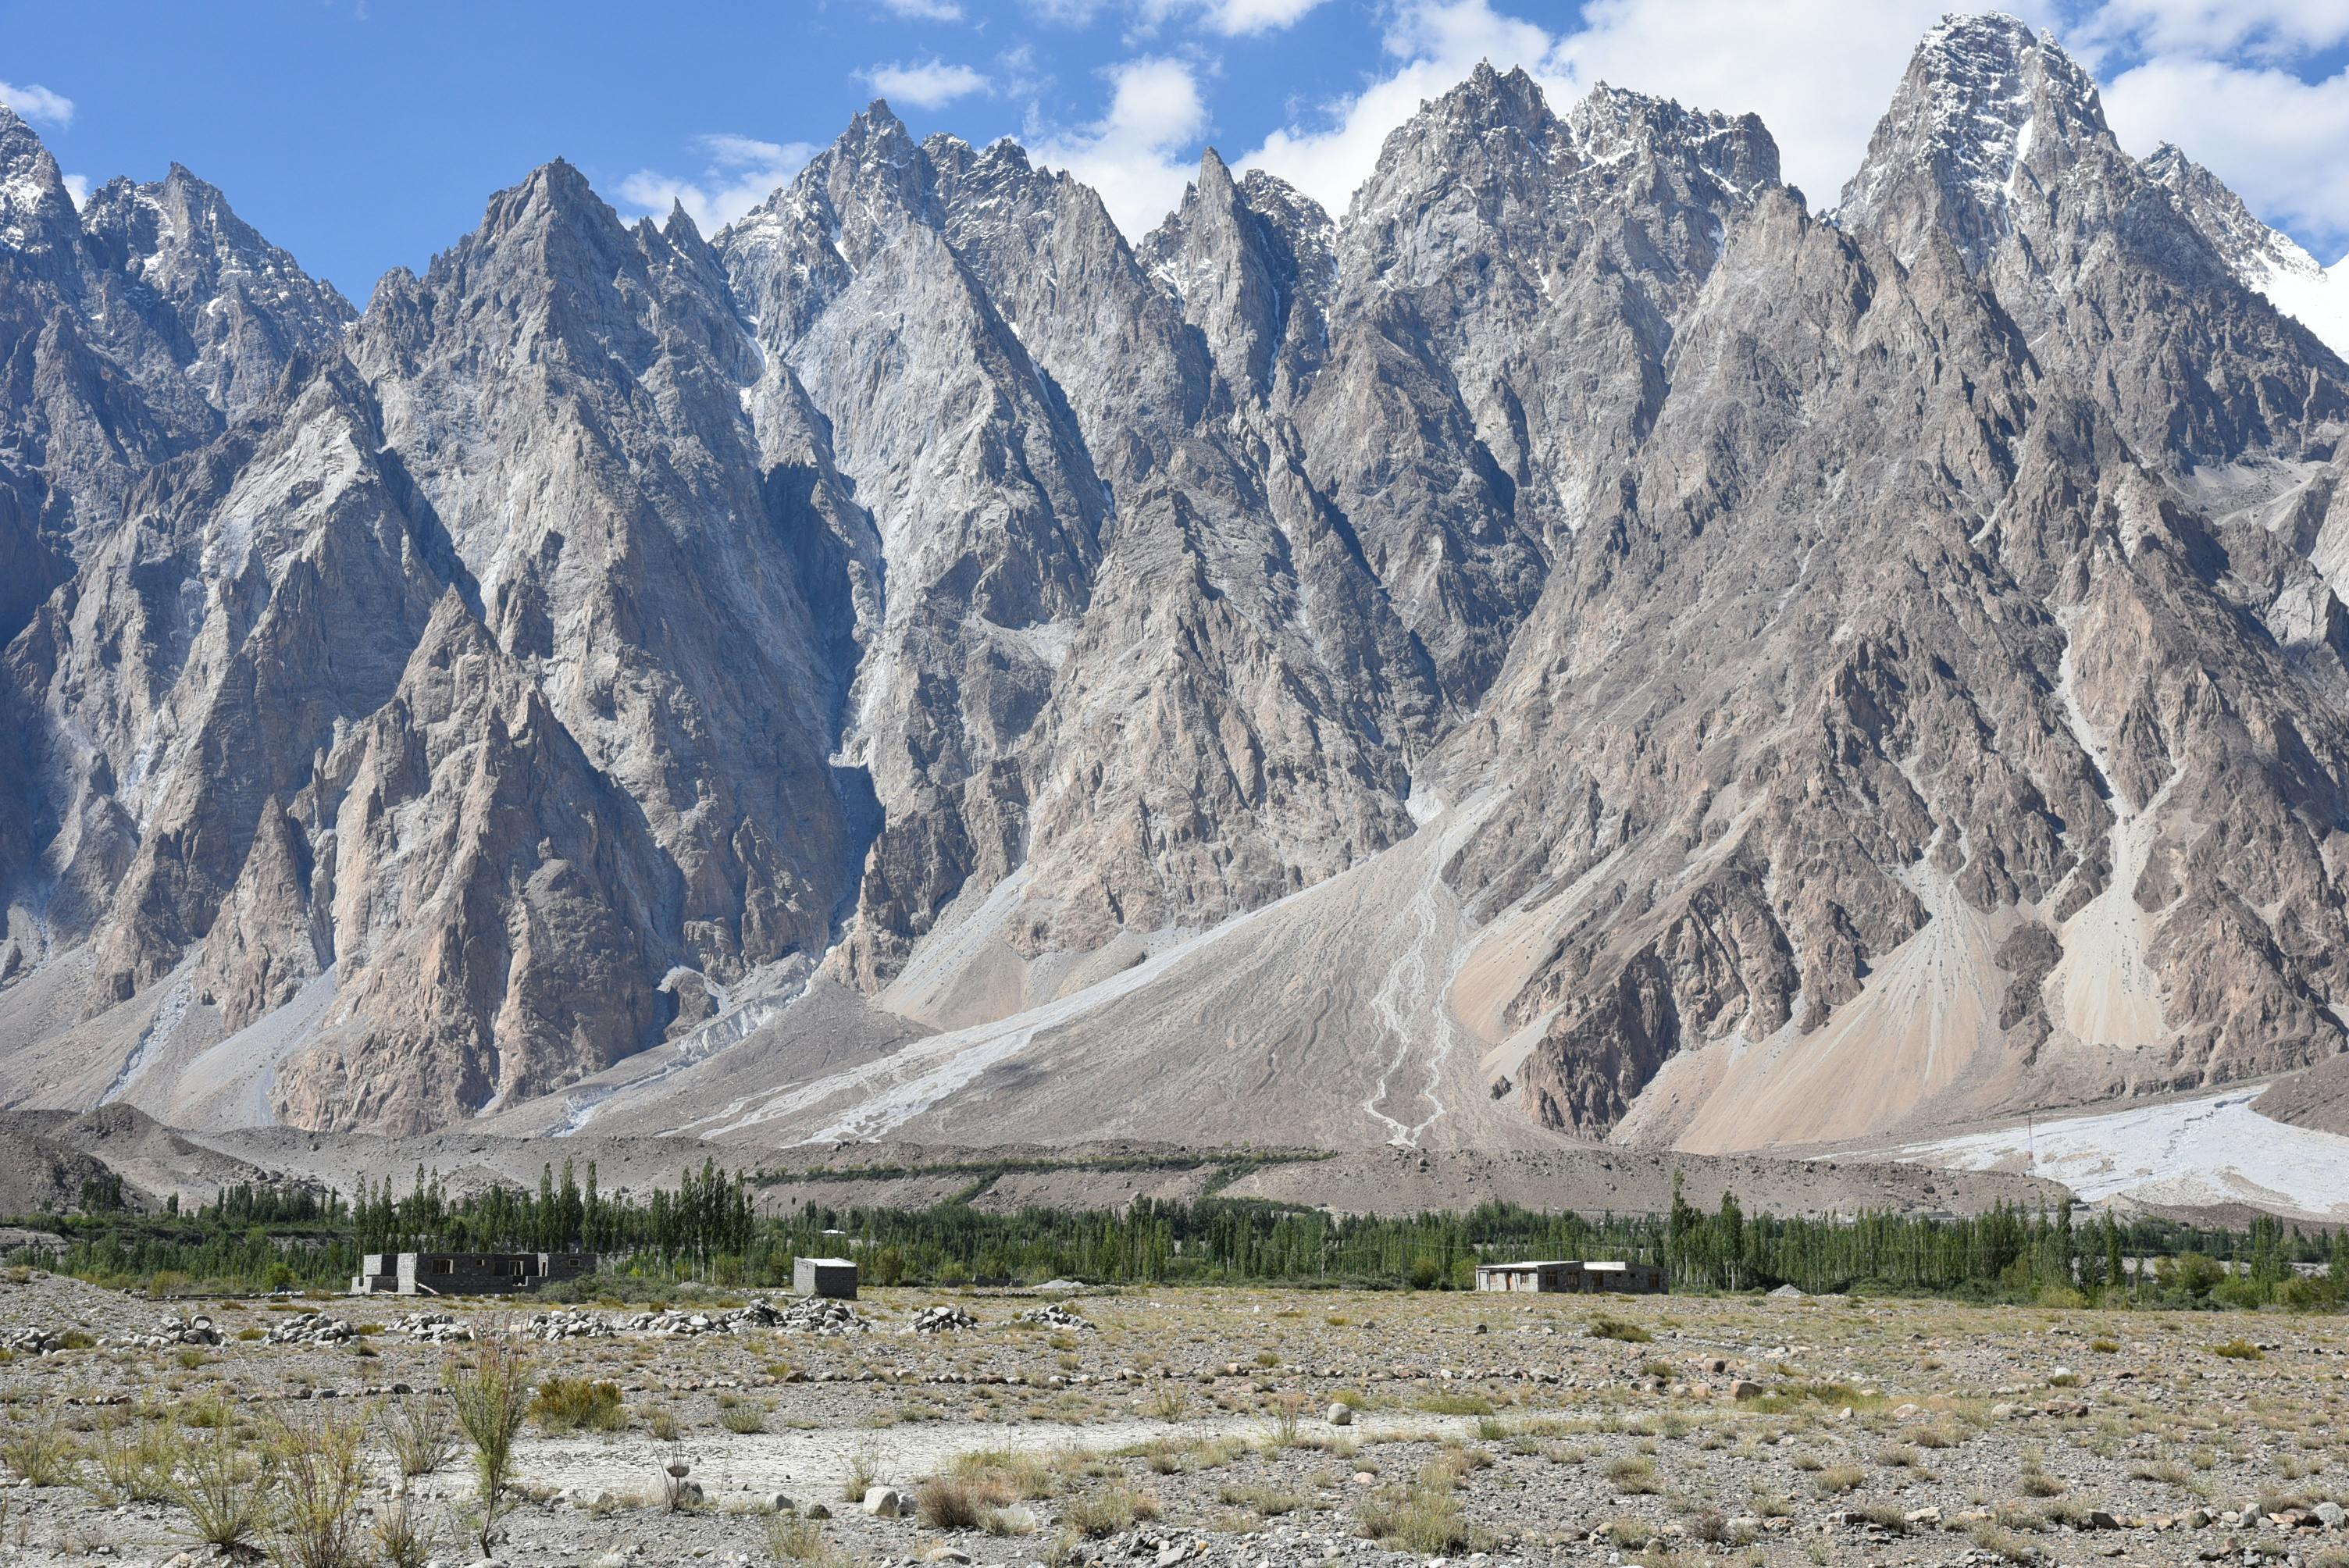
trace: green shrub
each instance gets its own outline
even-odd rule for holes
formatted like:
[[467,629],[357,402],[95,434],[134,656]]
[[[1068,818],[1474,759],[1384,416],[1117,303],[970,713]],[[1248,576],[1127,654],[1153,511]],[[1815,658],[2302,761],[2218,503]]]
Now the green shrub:
[[1130,1528],[1138,1521],[1156,1518],[1162,1509],[1154,1498],[1119,1484],[1071,1500],[1063,1512],[1064,1522],[1084,1536],[1099,1539]]
[[357,1568],[362,1560],[357,1506],[366,1485],[367,1470],[362,1453],[366,1419],[362,1411],[325,1408],[296,1418],[275,1415],[264,1431],[261,1447],[273,1496],[264,1528],[271,1557],[287,1568]]
[[1392,1489],[1362,1503],[1357,1511],[1362,1534],[1383,1546],[1423,1557],[1446,1556],[1466,1548],[1471,1539],[1461,1504],[1449,1489],[1414,1485],[1407,1488]]
[[435,1473],[455,1457],[458,1442],[451,1406],[445,1400],[429,1396],[409,1395],[395,1400],[386,1410],[384,1419],[386,1436],[401,1475],[411,1478]]
[[575,1377],[549,1377],[539,1384],[530,1412],[544,1433],[557,1435],[585,1429],[610,1431],[624,1429],[627,1422],[620,1387],[615,1383]]
[[70,1434],[62,1426],[55,1406],[44,1404],[30,1418],[19,1418],[10,1421],[5,1438],[0,1438],[0,1463],[32,1486],[54,1486],[72,1480],[76,1445]]
[[747,1403],[740,1403],[721,1408],[718,1414],[719,1424],[730,1432],[739,1435],[757,1434],[766,1430],[766,1411],[761,1406]]
[[1652,1336],[1648,1331],[1637,1325],[1622,1319],[1603,1315],[1591,1320],[1588,1331],[1592,1337],[1641,1344],[1651,1342]]
[[444,1368],[444,1381],[454,1408],[456,1423],[473,1449],[479,1491],[479,1543],[485,1557],[490,1554],[496,1520],[511,1483],[513,1443],[525,1419],[531,1398],[531,1366],[521,1346],[502,1336],[482,1340],[468,1354],[452,1357]]
[[263,1515],[258,1461],[227,1431],[186,1443],[171,1483],[171,1499],[191,1516],[186,1534],[232,1558],[249,1554]]

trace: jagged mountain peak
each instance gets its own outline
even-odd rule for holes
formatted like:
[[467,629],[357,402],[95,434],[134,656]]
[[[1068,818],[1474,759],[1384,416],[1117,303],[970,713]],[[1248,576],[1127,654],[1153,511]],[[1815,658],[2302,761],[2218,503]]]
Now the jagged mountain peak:
[[864,108],[854,115],[838,140],[842,144],[861,147],[869,144],[911,147],[913,143],[908,129],[884,98],[876,97]]
[[1465,79],[1436,102],[1450,113],[1488,120],[1505,120],[1520,124],[1530,123],[1549,113],[1546,98],[1535,78],[1519,65],[1500,72],[1487,58],[1480,60]]
[[894,186],[905,192],[918,188],[928,172],[920,147],[915,142],[908,129],[884,99],[876,98],[865,109],[858,113],[833,143],[811,164],[830,164],[836,179],[852,171],[864,184]]
[[1496,138],[1516,139],[1535,146],[1547,142],[1557,119],[1539,84],[1520,67],[1498,73],[1488,61],[1481,61],[1468,78],[1436,98],[1423,101],[1416,113],[1386,137],[1375,173],[1363,191],[1378,184],[1394,161],[1461,154],[1473,146]]
[[1950,232],[1971,266],[1981,267],[2009,229],[2015,183],[2031,169],[2041,184],[2052,183],[2054,172],[2091,148],[2113,160],[2126,160],[2112,140],[2095,81],[2048,33],[2038,33],[2013,15],[1992,13],[1947,16],[1925,35],[1874,134],[1861,168],[1846,186],[1837,217],[1846,227],[1878,232],[1905,262],[1921,250],[1929,225]]
[[47,251],[69,241],[75,230],[75,210],[55,159],[29,124],[5,105],[0,105],[0,244],[26,252]]
[[233,210],[223,191],[175,161],[162,181],[139,185],[119,176],[92,193],[82,216],[84,231],[103,258],[171,293],[164,275],[185,268],[202,273],[207,289],[232,284],[266,301],[337,321],[348,321],[357,314],[332,284],[310,277],[292,254],[268,240]]
[[[401,1127],[470,1114],[734,1116],[787,1138],[981,1115],[1044,1138],[1114,1115],[1179,1128],[1289,1114],[1312,1139],[1536,1144],[1572,1130],[1736,1147],[2292,1067],[2333,1041],[2320,1007],[2349,1005],[2334,779],[2349,776],[2349,623],[2335,598],[2349,523],[2316,481],[2252,522],[2205,502],[2243,471],[2307,470],[2341,404],[2304,339],[2224,279],[2181,212],[2268,255],[2268,233],[2182,156],[2121,154],[2084,73],[2017,20],[1950,19],[1920,44],[1846,228],[1807,215],[1762,123],[1599,83],[1573,104],[1485,62],[1396,130],[1343,224],[1274,175],[1205,150],[1178,211],[1130,247],[1084,181],[1012,142],[914,136],[876,99],[791,182],[712,240],[682,207],[624,221],[560,160],[504,191],[425,277],[388,273],[351,344],[274,350],[243,226],[186,171],[100,197],[23,336],[47,402],[0,377],[0,406],[47,491],[77,501],[96,547],[35,577],[0,493],[0,624],[42,624],[0,669],[66,672],[22,690],[36,744],[102,743],[80,783],[0,773],[0,871],[71,864],[68,889],[144,888],[98,1026],[69,1042],[105,1091],[191,954],[202,979],[129,1089],[159,1113],[225,1028],[271,1016],[277,1116]],[[213,360],[212,317],[252,350],[246,409],[113,457],[141,397]],[[0,926],[0,985],[52,985],[47,903]],[[162,716],[114,651],[169,645],[190,681]],[[853,1050],[801,1051],[791,994],[819,1000]],[[277,1009],[317,982],[336,1017],[305,1042]],[[1,1026],[0,1095],[80,1093],[32,1078]],[[175,279],[149,345],[104,339]],[[520,1101],[658,1050],[562,1108]],[[168,779],[221,784],[151,816]],[[176,542],[172,571],[153,574],[140,531]],[[220,268],[150,266],[175,246]]]
[[2336,355],[2349,361],[2349,257],[2329,270],[2290,236],[2262,222],[2230,188],[2170,142],[2164,142],[2142,163],[2147,178],[2167,193],[2240,281],[2309,329]]
[[1586,163],[1605,163],[1637,155],[1672,156],[1712,173],[1740,193],[1778,184],[1779,157],[1776,144],[1758,116],[1688,108],[1674,100],[1619,88],[1600,80],[1568,111],[1565,122],[1574,151]]
[[916,144],[885,99],[876,98],[790,181],[714,239],[719,251],[730,253],[744,246],[813,247],[836,253],[855,266],[874,246],[885,242],[885,232],[906,218],[926,228],[936,225],[934,186],[937,171],[924,146]]
[[2228,263],[2240,272],[2272,267],[2299,272],[2322,272],[2322,266],[2299,243],[2259,220],[2231,189],[2174,144],[2164,140],[2142,163],[2147,176],[2177,202]]
[[485,232],[513,226],[540,215],[576,215],[608,216],[617,227],[616,214],[595,190],[585,174],[565,159],[557,157],[533,170],[523,181],[492,198],[483,226]]

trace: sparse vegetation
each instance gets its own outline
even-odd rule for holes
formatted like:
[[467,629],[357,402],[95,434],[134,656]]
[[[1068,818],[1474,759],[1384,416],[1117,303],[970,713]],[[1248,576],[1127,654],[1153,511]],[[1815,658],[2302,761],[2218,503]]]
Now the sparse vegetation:
[[626,1428],[627,1419],[620,1387],[615,1383],[586,1378],[554,1377],[540,1381],[531,1405],[531,1413],[542,1430],[552,1436],[582,1429],[616,1430]]
[[191,1439],[184,1446],[173,1476],[171,1498],[190,1516],[186,1532],[195,1541],[233,1556],[250,1548],[262,1525],[263,1509],[258,1489],[259,1462],[231,1433],[217,1429],[207,1436]]
[[57,1405],[44,1401],[28,1418],[20,1410],[14,1412],[4,1436],[0,1436],[0,1459],[12,1473],[32,1486],[54,1486],[72,1479],[76,1444],[60,1421]]
[[263,1533],[274,1559],[290,1568],[356,1568],[363,1557],[357,1506],[367,1478],[360,1453],[367,1423],[364,1410],[312,1409],[297,1417],[273,1416],[263,1429],[260,1451],[271,1502],[264,1516]]
[[520,1346],[505,1335],[492,1335],[480,1340],[470,1352],[451,1357],[444,1367],[444,1378],[457,1427],[471,1448],[478,1487],[478,1542],[485,1557],[490,1554],[496,1522],[512,1480],[513,1447],[530,1408],[532,1365]]
[[451,1405],[444,1398],[411,1394],[395,1397],[386,1408],[382,1424],[384,1435],[402,1478],[412,1478],[435,1474],[455,1457],[459,1442]]

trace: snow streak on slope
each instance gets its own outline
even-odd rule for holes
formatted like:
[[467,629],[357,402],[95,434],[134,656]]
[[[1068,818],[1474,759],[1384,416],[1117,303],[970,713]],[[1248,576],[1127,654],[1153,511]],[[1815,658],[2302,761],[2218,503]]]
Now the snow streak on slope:
[[2349,1221],[2349,1138],[2273,1121],[2251,1109],[2261,1088],[2237,1088],[2214,1097],[2048,1120],[1901,1147],[1887,1152],[1898,1159],[1960,1171],[2021,1171],[2062,1181],[2091,1202],[2120,1198],[2141,1203],[2187,1207],[2241,1203],[2324,1220]]
[[667,1057],[649,1071],[624,1081],[590,1084],[564,1091],[564,1119],[547,1135],[558,1138],[574,1136],[628,1096],[636,1096],[678,1073],[695,1067],[740,1044],[779,1016],[805,992],[821,965],[795,957],[763,968],[727,995],[718,1014],[663,1046]]
[[2336,353],[2349,359],[2349,255],[2328,269],[2319,267],[2311,260],[2305,267],[2269,262],[2262,272],[2253,273],[2244,280],[2282,311],[2298,320]]

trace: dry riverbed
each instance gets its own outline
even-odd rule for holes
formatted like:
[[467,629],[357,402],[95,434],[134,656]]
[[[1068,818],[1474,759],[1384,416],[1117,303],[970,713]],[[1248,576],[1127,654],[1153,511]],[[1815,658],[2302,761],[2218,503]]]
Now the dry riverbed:
[[403,1515],[441,1563],[475,1562],[474,1483],[462,1455],[402,1480],[392,1418],[445,1412],[444,1369],[495,1331],[527,1332],[533,1377],[567,1379],[585,1426],[524,1427],[492,1555],[512,1564],[1045,1563],[1295,1564],[1454,1561],[1762,1564],[2251,1561],[2349,1568],[2349,1439],[2343,1429],[2349,1341],[2338,1318],[1967,1308],[1920,1303],[1162,1290],[1061,1298],[1075,1321],[1025,1321],[1042,1297],[869,1291],[847,1333],[797,1327],[787,1299],[741,1296],[672,1309],[587,1305],[535,1322],[536,1305],[352,1300],[156,1303],[36,1274],[0,1286],[0,1396],[5,1396],[0,1557],[211,1562],[170,1470],[196,1442],[261,1448],[365,1420],[365,1486],[351,1510],[355,1561],[385,1561],[374,1527]]

